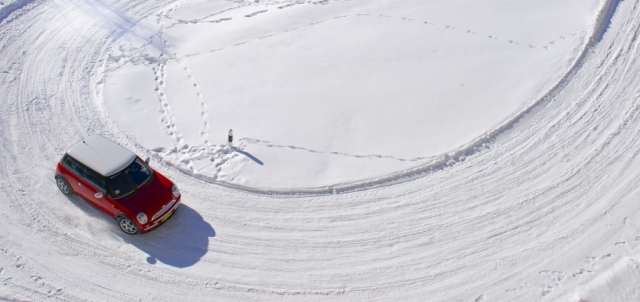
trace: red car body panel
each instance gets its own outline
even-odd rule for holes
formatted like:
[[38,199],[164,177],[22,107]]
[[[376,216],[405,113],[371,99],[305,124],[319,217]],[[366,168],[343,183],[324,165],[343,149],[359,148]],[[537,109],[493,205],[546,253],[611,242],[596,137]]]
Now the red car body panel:
[[[112,217],[123,215],[128,217],[137,224],[141,232],[146,232],[164,223],[173,213],[179,207],[181,196],[175,197],[172,193],[172,187],[174,184],[162,174],[153,169],[153,175],[149,181],[138,188],[135,192],[120,198],[114,199],[106,194],[100,198],[96,198],[94,195],[100,191],[58,162],[56,169],[56,174],[62,176],[69,184],[75,193]],[[148,218],[147,223],[142,224],[135,218],[139,212],[145,213]],[[159,213],[162,209],[166,209],[163,213]],[[154,215],[158,216],[153,219]]]

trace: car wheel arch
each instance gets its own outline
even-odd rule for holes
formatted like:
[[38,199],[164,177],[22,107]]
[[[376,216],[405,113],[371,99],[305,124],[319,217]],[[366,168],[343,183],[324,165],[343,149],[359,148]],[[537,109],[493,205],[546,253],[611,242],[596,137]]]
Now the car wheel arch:
[[[121,230],[127,234],[132,235],[141,234],[142,230],[133,219],[129,218],[128,216],[123,213],[119,213],[115,215],[115,217],[116,221]],[[135,231],[131,232],[126,231],[125,228],[127,227],[123,227],[122,220],[127,220],[131,222],[131,224],[135,229]]]
[[[66,195],[74,195],[76,194],[73,188],[65,177],[60,174],[55,174],[55,176],[54,178],[56,182],[56,185],[60,191]],[[61,186],[61,181],[67,188],[68,192],[63,191],[63,189]]]

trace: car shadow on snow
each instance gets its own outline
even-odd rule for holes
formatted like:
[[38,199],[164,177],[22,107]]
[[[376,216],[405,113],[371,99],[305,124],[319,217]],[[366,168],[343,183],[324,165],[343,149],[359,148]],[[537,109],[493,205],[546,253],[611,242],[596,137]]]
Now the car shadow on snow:
[[[209,239],[215,237],[216,233],[212,226],[196,211],[185,204],[181,204],[169,220],[157,228],[145,234],[130,236],[121,231],[115,220],[77,195],[65,196],[70,202],[81,210],[87,216],[89,223],[93,219],[98,219],[110,226],[104,230],[120,237],[125,242],[132,245],[148,254],[147,263],[154,264],[159,261],[167,265],[182,268],[194,265],[208,252]],[[96,225],[92,223],[87,227],[87,231],[91,230]],[[74,224],[74,219],[69,219],[68,223]]]
[[120,235],[126,243],[131,244],[149,255],[146,261],[150,264],[154,264],[158,261],[170,266],[181,268],[192,266],[198,262],[208,252],[209,240],[216,235],[215,231],[211,225],[205,221],[199,213],[185,204],[181,204],[177,210],[170,219],[156,229],[141,235],[132,236],[122,233]]

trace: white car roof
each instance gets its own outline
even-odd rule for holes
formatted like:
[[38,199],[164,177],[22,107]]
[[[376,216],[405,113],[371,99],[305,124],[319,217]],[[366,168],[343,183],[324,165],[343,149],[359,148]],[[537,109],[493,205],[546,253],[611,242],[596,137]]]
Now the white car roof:
[[110,140],[98,135],[91,135],[76,143],[68,149],[67,154],[98,173],[104,176],[110,176],[122,170],[134,161],[136,157],[134,153],[130,151]]

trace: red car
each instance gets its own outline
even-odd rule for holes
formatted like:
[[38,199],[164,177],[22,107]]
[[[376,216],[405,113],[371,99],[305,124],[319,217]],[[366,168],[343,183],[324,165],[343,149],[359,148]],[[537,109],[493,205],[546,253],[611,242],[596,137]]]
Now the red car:
[[166,221],[176,210],[180,204],[181,195],[179,190],[175,184],[163,175],[149,167],[148,160],[144,161],[127,149],[103,137],[96,135],[91,135],[71,146],[57,165],[55,178],[57,185],[61,192],[67,195],[74,194],[78,195],[117,220],[119,226],[125,233],[133,235],[146,232],[157,227]]

